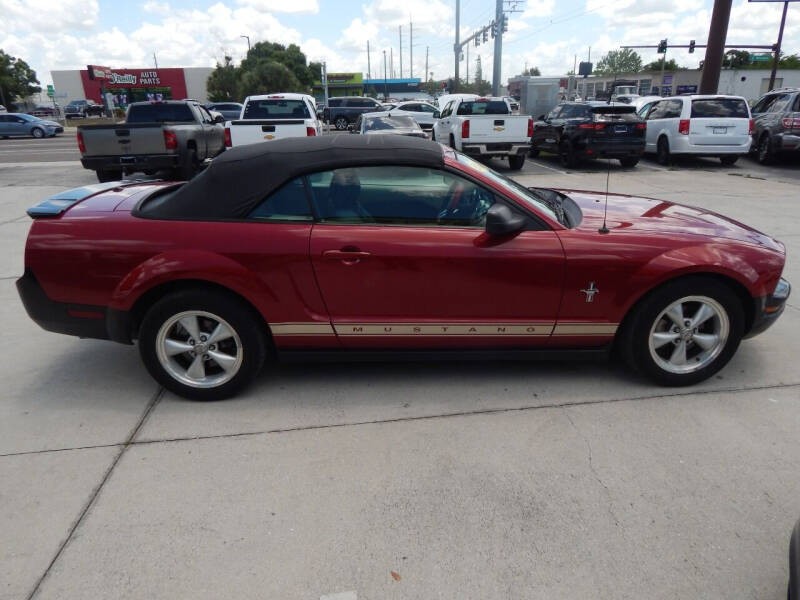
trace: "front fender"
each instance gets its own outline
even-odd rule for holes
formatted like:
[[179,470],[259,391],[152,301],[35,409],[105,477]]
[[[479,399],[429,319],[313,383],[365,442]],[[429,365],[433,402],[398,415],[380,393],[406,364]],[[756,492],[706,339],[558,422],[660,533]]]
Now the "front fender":
[[239,263],[225,256],[212,252],[200,250],[180,250],[156,255],[143,262],[130,271],[120,282],[112,293],[109,308],[121,311],[129,311],[140,297],[148,291],[161,284],[184,280],[198,280],[216,284],[225,287],[242,296],[264,314],[263,310],[269,303],[277,303],[277,296],[274,290]]

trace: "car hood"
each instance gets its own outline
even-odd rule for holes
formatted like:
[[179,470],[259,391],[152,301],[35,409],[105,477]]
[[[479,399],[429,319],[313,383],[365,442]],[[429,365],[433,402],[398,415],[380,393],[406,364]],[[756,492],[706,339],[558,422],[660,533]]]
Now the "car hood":
[[[614,194],[609,194],[606,219],[607,227],[613,232],[651,232],[668,236],[694,235],[707,238],[723,238],[769,248],[776,251],[785,252],[783,244],[748,226],[706,209],[651,198]],[[578,228],[588,230],[598,230],[603,224],[606,195],[602,193],[574,190],[556,190],[572,199],[580,208],[584,217]]]

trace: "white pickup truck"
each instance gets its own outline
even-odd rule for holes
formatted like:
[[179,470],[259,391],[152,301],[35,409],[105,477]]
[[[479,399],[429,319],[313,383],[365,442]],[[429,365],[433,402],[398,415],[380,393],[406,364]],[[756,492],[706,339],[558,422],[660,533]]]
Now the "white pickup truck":
[[225,132],[226,147],[234,147],[292,137],[304,137],[322,135],[322,126],[317,117],[314,99],[308,95],[292,93],[278,93],[266,95],[250,96],[245,99],[240,118],[226,123]]
[[533,131],[533,120],[527,115],[512,115],[509,103],[504,98],[453,98],[444,105],[433,127],[433,139],[446,144],[468,155],[482,157],[508,157],[510,169],[521,170],[530,147],[530,142]]

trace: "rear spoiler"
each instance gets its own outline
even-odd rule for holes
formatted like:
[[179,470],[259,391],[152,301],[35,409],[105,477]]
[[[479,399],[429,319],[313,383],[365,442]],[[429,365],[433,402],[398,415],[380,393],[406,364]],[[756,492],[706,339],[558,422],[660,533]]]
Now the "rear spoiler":
[[595,114],[615,114],[634,113],[636,112],[635,108],[631,105],[610,105],[606,106],[592,106],[590,109],[591,112]]
[[108,190],[116,188],[120,188],[127,184],[118,181],[90,185],[65,191],[50,197],[27,210],[27,214],[33,219],[42,218],[54,218],[59,216],[71,207],[81,201],[89,197]]

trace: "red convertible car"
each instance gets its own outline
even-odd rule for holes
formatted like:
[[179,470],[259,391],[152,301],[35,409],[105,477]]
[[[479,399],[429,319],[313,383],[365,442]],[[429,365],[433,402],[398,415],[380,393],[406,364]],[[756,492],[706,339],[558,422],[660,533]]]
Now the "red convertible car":
[[604,356],[615,350],[630,366],[663,385],[693,385],[725,366],[743,339],[767,329],[782,312],[791,287],[781,276],[785,260],[785,246],[760,232],[709,211],[647,198],[611,195],[582,191],[527,188],[435,142],[398,136],[337,136],[286,139],[238,148],[219,156],[202,174],[189,183],[123,182],[95,185],[62,193],[28,210],[34,220],[27,241],[24,273],[17,286],[30,317],[48,331],[138,344],[147,370],[166,388],[191,399],[217,399],[232,396],[253,379],[267,359],[450,357]]

